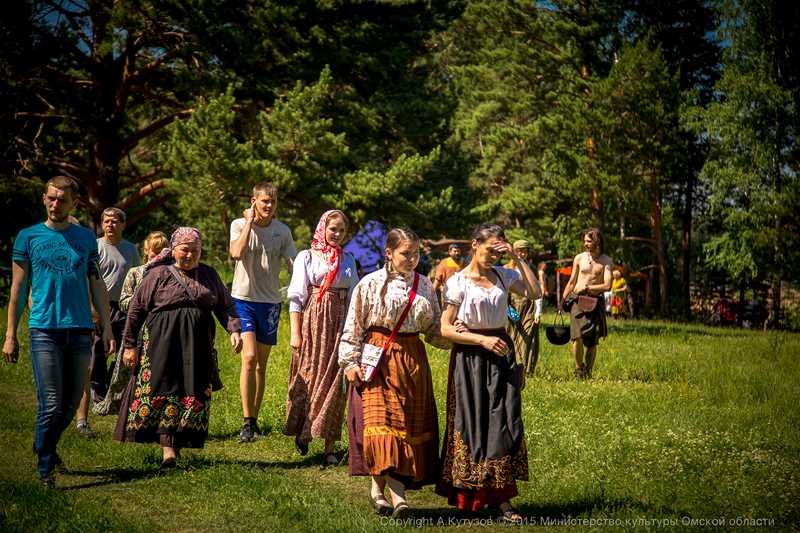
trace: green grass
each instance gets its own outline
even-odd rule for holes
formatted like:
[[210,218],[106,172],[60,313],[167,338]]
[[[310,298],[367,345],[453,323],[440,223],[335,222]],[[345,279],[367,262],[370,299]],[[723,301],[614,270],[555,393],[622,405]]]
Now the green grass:
[[[625,525],[625,519],[674,520],[670,529],[687,529],[691,519],[770,519],[774,529],[800,528],[800,409],[800,364],[797,347],[800,335],[777,332],[766,333],[649,321],[612,322],[609,338],[601,344],[593,382],[573,382],[569,349],[544,343],[539,369],[523,390],[523,410],[530,465],[530,481],[521,483],[516,506],[539,525],[567,524],[565,530]],[[234,440],[242,418],[238,390],[238,357],[227,348],[225,336],[217,337],[225,388],[214,397],[209,441],[204,450],[185,452],[176,470],[161,473],[158,468],[160,454],[156,445],[121,445],[110,440],[116,417],[92,418],[102,437],[92,441],[82,440],[71,427],[63,436],[59,449],[69,469],[56,480],[60,490],[46,492],[38,485],[31,446],[36,399],[27,351],[27,334],[21,329],[23,352],[19,365],[0,365],[0,531],[94,531],[125,530],[211,531],[253,528],[260,531],[363,531],[396,529],[398,525],[377,517],[367,506],[367,480],[348,477],[345,467],[321,470],[322,445],[315,441],[307,458],[297,456],[291,438],[282,435],[289,355],[287,322],[283,321],[279,345],[273,351],[268,368],[266,396],[259,421],[268,434],[253,444],[241,445]],[[467,515],[451,509],[428,488],[409,494],[416,518],[405,527],[485,531],[492,514]],[[443,417],[448,353],[429,348],[439,413]],[[740,523],[728,521],[722,529],[732,529]]]

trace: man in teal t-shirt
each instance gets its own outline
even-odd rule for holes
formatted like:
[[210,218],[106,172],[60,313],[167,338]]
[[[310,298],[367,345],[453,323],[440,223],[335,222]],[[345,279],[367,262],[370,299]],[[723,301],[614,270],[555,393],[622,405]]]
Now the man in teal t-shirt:
[[17,363],[19,349],[17,330],[25,303],[29,281],[31,287],[32,305],[28,322],[30,333],[30,353],[38,400],[34,446],[38,455],[37,470],[45,486],[54,486],[53,471],[60,462],[56,449],[61,434],[69,425],[81,398],[89,364],[91,334],[93,327],[89,298],[100,316],[105,347],[113,351],[114,343],[109,322],[109,303],[105,285],[99,274],[97,262],[98,256],[95,237],[91,230],[69,222],[68,218],[77,201],[78,185],[68,177],[56,177],[47,182],[43,200],[47,213],[47,221],[21,230],[15,240],[12,259],[12,282],[8,310],[8,325],[3,350],[6,361]]

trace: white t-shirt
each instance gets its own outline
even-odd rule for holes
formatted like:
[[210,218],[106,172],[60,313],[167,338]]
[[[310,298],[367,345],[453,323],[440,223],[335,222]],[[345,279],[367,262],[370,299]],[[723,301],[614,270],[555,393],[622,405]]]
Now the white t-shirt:
[[475,284],[465,276],[463,271],[459,271],[448,279],[445,290],[444,299],[445,303],[458,306],[457,318],[465,323],[469,329],[494,329],[505,328],[507,324],[508,290],[511,285],[521,277],[516,270],[496,266],[492,271],[500,276],[502,283],[498,282],[496,276],[489,274],[490,279],[496,284],[491,288],[485,288]]
[[[231,293],[233,297],[242,300],[261,303],[281,303],[279,279],[280,263],[282,258],[294,259],[297,254],[291,231],[284,223],[274,219],[265,228],[252,223],[247,244],[243,249],[240,259],[236,261]],[[232,221],[230,232],[230,242],[237,240],[241,234],[245,223],[244,217]]]
[[109,294],[109,301],[118,302],[126,274],[129,269],[140,265],[141,261],[137,248],[133,243],[123,239],[116,246],[103,237],[97,239],[97,245],[99,257],[99,269]]

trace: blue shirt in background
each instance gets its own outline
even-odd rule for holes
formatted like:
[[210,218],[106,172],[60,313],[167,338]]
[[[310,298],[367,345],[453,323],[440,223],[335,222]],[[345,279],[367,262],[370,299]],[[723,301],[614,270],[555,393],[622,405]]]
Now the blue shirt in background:
[[29,318],[29,328],[43,329],[94,328],[89,302],[88,275],[98,273],[98,251],[94,232],[85,227],[72,224],[60,231],[49,228],[45,223],[40,223],[20,231],[15,240],[12,258],[14,262],[29,264],[32,293],[32,306]]

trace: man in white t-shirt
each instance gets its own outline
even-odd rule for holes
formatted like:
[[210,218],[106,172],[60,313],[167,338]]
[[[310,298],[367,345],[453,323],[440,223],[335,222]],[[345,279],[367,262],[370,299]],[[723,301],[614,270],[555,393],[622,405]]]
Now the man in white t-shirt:
[[263,396],[266,366],[271,347],[277,343],[277,335],[282,299],[280,294],[279,275],[281,258],[285,259],[287,271],[292,272],[292,262],[297,253],[290,228],[274,218],[277,207],[277,190],[271,182],[261,182],[253,188],[250,208],[244,210],[243,217],[232,222],[230,232],[230,256],[236,260],[231,293],[242,324],[243,349],[241,355],[240,390],[244,419],[239,438],[241,442],[250,442],[260,433],[257,424],[257,418]]

